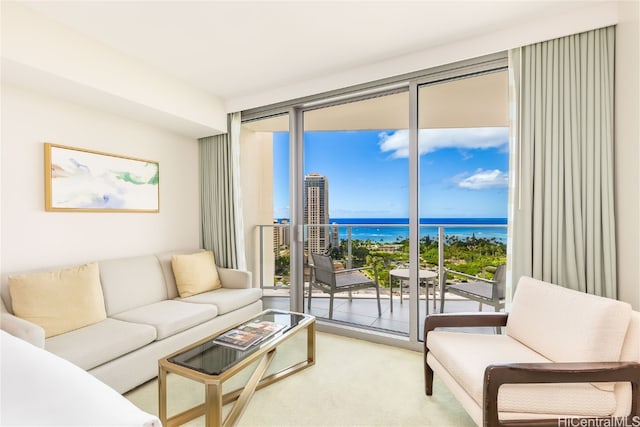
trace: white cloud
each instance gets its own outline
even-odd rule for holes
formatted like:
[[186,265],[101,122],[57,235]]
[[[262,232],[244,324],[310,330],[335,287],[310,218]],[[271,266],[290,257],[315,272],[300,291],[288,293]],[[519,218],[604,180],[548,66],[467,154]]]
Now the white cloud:
[[[425,129],[419,130],[419,151],[420,155],[429,153],[439,149],[447,148],[472,149],[484,149],[502,147],[508,143],[508,128],[500,127],[488,127],[486,128],[463,128]],[[409,151],[409,134],[408,130],[400,130],[390,133],[382,133],[378,136],[380,137],[379,145],[382,152],[390,152],[392,158],[404,158],[408,157]]]
[[508,186],[508,174],[497,169],[491,170],[486,170],[478,169],[474,174],[468,177],[461,179],[463,177],[459,176],[455,178],[458,182],[458,186],[462,188],[474,190],[482,190],[490,188],[503,187]]

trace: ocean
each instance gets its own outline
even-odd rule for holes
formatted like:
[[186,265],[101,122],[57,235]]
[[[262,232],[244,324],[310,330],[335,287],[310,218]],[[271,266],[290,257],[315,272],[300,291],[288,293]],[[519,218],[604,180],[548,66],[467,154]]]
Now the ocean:
[[[429,236],[435,240],[438,235],[438,225],[444,225],[445,236],[454,235],[461,239],[473,236],[488,239],[494,238],[503,243],[507,242],[507,218],[421,218],[420,223],[420,237]],[[408,238],[409,230],[409,220],[405,218],[331,218],[329,223],[339,225],[339,239],[347,239],[348,226],[351,226],[351,239],[356,240],[370,240],[374,242],[390,243]]]

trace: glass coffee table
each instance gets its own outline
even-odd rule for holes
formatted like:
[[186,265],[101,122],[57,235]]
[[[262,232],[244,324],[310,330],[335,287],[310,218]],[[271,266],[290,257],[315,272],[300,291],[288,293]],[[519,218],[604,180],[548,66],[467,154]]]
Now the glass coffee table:
[[[203,415],[207,426],[230,426],[236,424],[255,391],[282,379],[292,374],[315,364],[315,317],[299,313],[277,310],[267,310],[226,330],[199,341],[159,360],[159,417],[164,427],[180,425]],[[205,384],[205,403],[194,407],[171,417],[167,417],[167,376],[168,372]],[[266,322],[274,322],[285,327],[274,334],[243,350],[216,343],[214,340],[227,331],[249,323]],[[279,345],[305,329],[307,334],[307,359],[286,367],[270,375],[265,375]],[[222,390],[223,384],[256,361],[257,365],[244,387],[223,394]],[[222,421],[222,406],[235,400],[234,406]]]

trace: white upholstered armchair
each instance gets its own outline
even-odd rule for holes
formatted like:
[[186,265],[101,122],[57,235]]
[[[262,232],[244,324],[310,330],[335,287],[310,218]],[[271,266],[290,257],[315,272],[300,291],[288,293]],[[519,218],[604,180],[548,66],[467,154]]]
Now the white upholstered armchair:
[[[428,396],[433,392],[433,375],[437,375],[451,391],[476,423],[483,426],[519,425],[615,425],[611,424],[575,424],[579,419],[600,418],[602,422],[610,422],[615,418],[622,426],[640,422],[640,313],[632,310],[629,304],[571,290],[524,276],[519,281],[510,310],[506,313],[440,314],[427,316],[425,323],[425,391]],[[449,328],[471,326],[506,326],[504,334],[461,333]]]

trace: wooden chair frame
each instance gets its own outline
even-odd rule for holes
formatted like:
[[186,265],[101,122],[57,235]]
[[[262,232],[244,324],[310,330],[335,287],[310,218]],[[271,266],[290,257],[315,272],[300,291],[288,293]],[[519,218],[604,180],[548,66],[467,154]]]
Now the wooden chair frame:
[[[629,415],[618,420],[621,425],[633,425],[640,417],[640,362],[619,362],[568,363],[515,363],[490,365],[485,369],[483,391],[483,426],[488,427],[511,426],[559,426],[559,419],[540,419],[500,420],[498,410],[498,391],[503,384],[511,384],[605,382],[630,382],[632,391],[631,411]],[[434,314],[426,317],[424,327],[424,360],[425,394],[431,396],[433,391],[433,371],[427,363],[427,356],[429,351],[427,337],[428,333],[440,327],[501,327],[507,325],[508,313],[464,313],[460,314]],[[584,417],[586,418],[572,418],[572,425],[609,425],[611,418]]]

